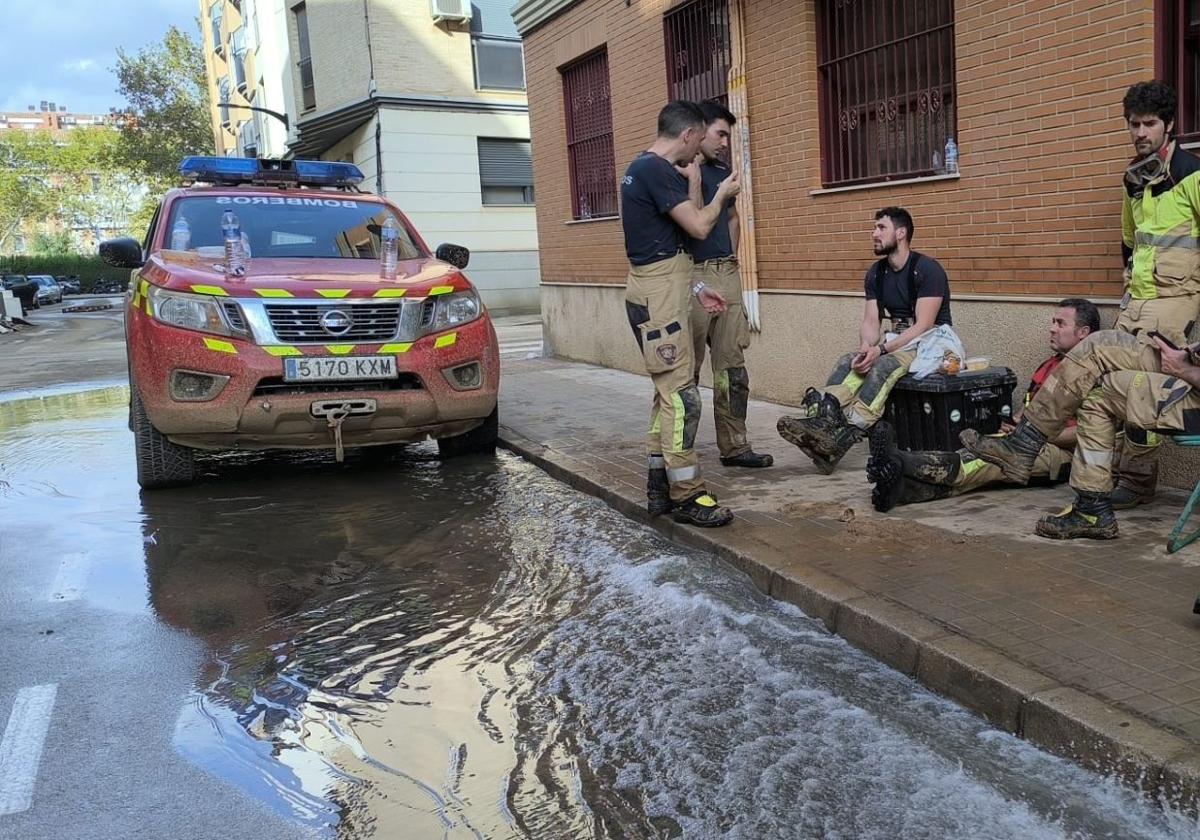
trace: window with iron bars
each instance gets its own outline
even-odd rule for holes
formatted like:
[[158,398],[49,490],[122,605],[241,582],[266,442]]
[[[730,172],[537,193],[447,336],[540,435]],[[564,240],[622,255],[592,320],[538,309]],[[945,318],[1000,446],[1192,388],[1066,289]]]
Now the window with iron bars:
[[728,75],[731,62],[730,30],[727,0],[698,0],[668,12],[664,17],[664,37],[667,66],[668,98],[672,100],[682,99],[697,102],[712,100],[728,106]]
[[872,4],[861,0],[817,0],[817,20],[822,180],[826,188],[944,173],[944,151],[947,140],[956,135],[956,98],[953,0],[893,0]]
[[1181,143],[1200,145],[1200,0],[1160,0],[1157,4],[1157,76],[1171,84],[1177,90],[1178,102],[1174,131]]
[[578,220],[618,216],[618,207],[611,107],[611,93],[606,50],[601,50],[562,68],[568,157],[571,182],[572,218]]

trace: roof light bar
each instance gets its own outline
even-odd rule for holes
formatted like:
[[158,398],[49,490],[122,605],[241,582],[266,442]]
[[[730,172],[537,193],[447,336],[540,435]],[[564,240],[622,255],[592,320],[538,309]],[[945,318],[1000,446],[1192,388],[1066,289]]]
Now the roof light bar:
[[310,186],[347,187],[355,186],[365,179],[359,167],[349,163],[314,160],[293,160],[203,156],[188,156],[181,162],[179,170],[183,179],[218,184],[264,183],[269,184],[296,184]]

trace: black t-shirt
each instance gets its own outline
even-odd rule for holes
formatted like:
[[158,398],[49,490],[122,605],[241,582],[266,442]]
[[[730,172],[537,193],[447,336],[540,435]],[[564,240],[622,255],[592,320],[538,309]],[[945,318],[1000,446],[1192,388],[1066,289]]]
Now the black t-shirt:
[[688,183],[669,161],[652,152],[643,152],[629,165],[621,182],[621,212],[627,256],[632,265],[645,265],[675,256],[687,236],[667,213],[677,205],[688,200]]
[[952,325],[948,279],[944,270],[936,260],[916,252],[911,252],[908,262],[899,272],[893,270],[887,258],[880,260],[867,271],[864,284],[866,300],[878,300],[881,315],[896,320],[900,318],[914,324],[916,300],[925,297],[941,297],[941,305],[935,320],[935,325]]
[[[721,209],[719,217],[709,236],[704,241],[689,239],[689,250],[696,262],[724,257],[733,256],[733,250],[728,220],[729,210],[736,202],[736,198],[730,198]],[[721,182],[730,176],[731,169],[719,160],[704,163],[701,167],[703,204],[707,205],[714,197]]]

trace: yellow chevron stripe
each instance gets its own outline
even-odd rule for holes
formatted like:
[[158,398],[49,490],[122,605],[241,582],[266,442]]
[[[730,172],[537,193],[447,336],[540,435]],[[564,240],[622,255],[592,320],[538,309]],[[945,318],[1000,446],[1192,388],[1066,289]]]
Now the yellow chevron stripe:
[[316,289],[317,293],[321,296],[327,298],[342,298],[350,294],[350,289]]
[[394,298],[403,297],[406,293],[406,289],[387,288],[379,290],[374,293],[372,297],[379,298]]
[[200,294],[205,294],[215,296],[228,296],[228,292],[221,287],[209,285],[192,285],[191,288],[193,292]]
[[442,348],[454,345],[457,340],[457,333],[450,333],[438,337],[435,342],[435,348]]
[[275,357],[298,356],[303,355],[301,351],[296,347],[279,345],[281,346],[263,346],[263,350]]
[[350,353],[355,349],[355,345],[351,344],[345,345],[325,345],[326,350],[333,355],[346,355]]
[[435,296],[451,293],[455,290],[453,286],[435,286],[428,291],[428,296]]
[[290,298],[295,296],[289,291],[284,289],[268,288],[259,288],[254,290],[260,297],[267,298]]
[[379,353],[386,354],[401,354],[409,351],[412,346],[412,343],[394,343],[392,344],[386,344],[380,347]]
[[232,354],[237,354],[237,350],[233,344],[229,342],[208,337],[204,337],[203,341],[208,349],[220,352]]

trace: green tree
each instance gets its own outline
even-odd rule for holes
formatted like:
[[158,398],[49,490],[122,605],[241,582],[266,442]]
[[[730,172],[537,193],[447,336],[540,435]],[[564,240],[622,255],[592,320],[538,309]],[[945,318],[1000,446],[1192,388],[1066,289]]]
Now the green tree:
[[59,230],[54,232],[40,231],[35,234],[30,250],[34,255],[51,256],[62,256],[76,253],[76,248],[74,240],[69,230]]
[[170,27],[160,44],[145,48],[133,55],[117,49],[118,92],[125,98],[128,117],[121,129],[121,139],[116,162],[136,179],[152,182],[158,190],[177,180],[179,162],[185,155],[212,154],[214,146],[204,59],[201,46],[195,38],[175,27]]
[[14,237],[25,223],[42,221],[52,214],[57,204],[51,175],[53,171],[57,148],[48,133],[40,132],[7,131],[0,133],[0,254],[11,250]]

